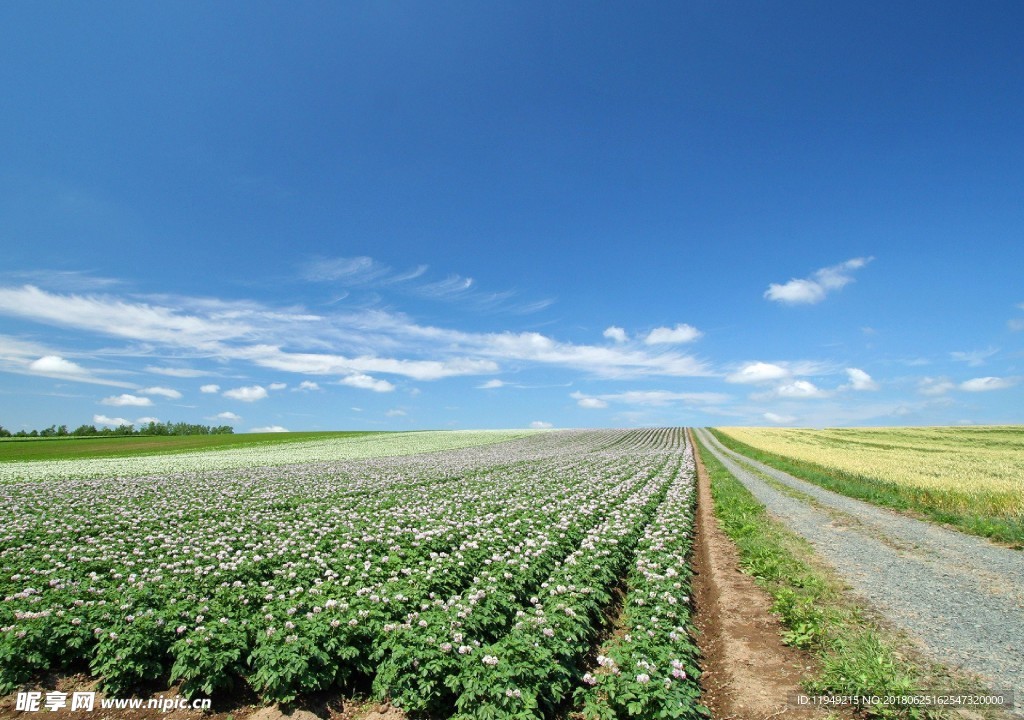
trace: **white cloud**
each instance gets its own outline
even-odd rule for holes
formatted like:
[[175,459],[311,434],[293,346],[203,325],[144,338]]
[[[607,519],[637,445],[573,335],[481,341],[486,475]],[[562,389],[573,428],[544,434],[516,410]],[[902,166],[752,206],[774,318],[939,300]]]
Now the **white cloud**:
[[863,267],[874,258],[869,257],[853,258],[837,265],[819,269],[814,272],[811,278],[793,279],[783,284],[772,283],[764,294],[767,299],[788,304],[814,304],[823,301],[829,292],[840,289],[854,280],[850,273]]
[[847,368],[846,372],[850,381],[848,385],[843,386],[842,389],[849,389],[857,391],[872,391],[880,389],[878,383],[873,380],[869,374],[862,370],[857,368]]
[[318,383],[311,381],[302,381],[299,385],[295,390],[304,391],[316,391],[321,389]]
[[604,330],[603,337],[610,339],[617,343],[623,343],[628,340],[628,336],[623,328],[615,326],[610,326]]
[[399,409],[391,409],[384,414],[388,417],[402,417],[407,415],[406,411]]
[[141,389],[139,392],[146,395],[157,395],[173,399],[179,399],[183,396],[179,391],[169,388],[157,386]]
[[275,309],[252,301],[225,301],[211,298],[161,297],[145,302],[102,295],[60,295],[31,286],[0,288],[0,314],[124,339],[145,345],[153,355],[163,350],[201,355],[224,361],[244,361],[265,368],[308,375],[395,374],[421,380],[500,372],[500,362],[531,363],[575,369],[600,377],[707,376],[712,373],[704,362],[672,351],[653,352],[635,347],[578,345],[531,332],[473,333],[416,324],[403,315],[373,308],[329,315],[313,315],[296,308]]
[[225,397],[245,402],[254,402],[265,398],[269,395],[264,387],[257,385],[252,386],[246,386],[228,390],[221,394]]
[[272,383],[268,386],[269,390],[275,391],[279,391],[287,388],[287,383],[276,382],[278,383]]
[[218,419],[230,421],[235,422],[240,421],[242,417],[230,411],[223,411],[225,412],[218,413],[215,417]]
[[115,427],[132,424],[127,419],[116,417],[112,418],[101,414],[97,414],[93,416],[94,425],[103,425]]
[[544,421],[532,421],[529,427],[533,429],[549,429],[553,427],[552,423]]
[[943,377],[922,377],[918,384],[918,392],[923,395],[934,396],[944,395],[955,388],[955,384],[947,378]]
[[701,337],[703,333],[694,327],[687,324],[677,324],[675,328],[659,327],[652,330],[646,337],[644,341],[647,345],[662,344],[679,344],[693,341]]
[[779,424],[790,424],[796,422],[796,417],[788,415],[777,414],[773,412],[765,412],[763,415],[764,419],[772,423]]
[[254,427],[249,430],[250,433],[282,433],[291,432],[286,428],[279,425],[274,425],[270,426]]
[[973,392],[992,391],[1006,389],[1017,384],[1019,378],[1007,377],[994,377],[993,376],[976,378],[965,381],[960,384],[960,389],[964,391]]
[[825,397],[827,393],[808,381],[802,380],[795,380],[791,382],[783,384],[776,388],[775,392],[779,397],[800,399]]
[[650,391],[631,391],[616,393],[596,395],[588,395],[578,392],[571,393],[570,397],[576,400],[581,407],[594,408],[606,407],[610,402],[630,405],[649,406],[664,406],[672,404],[683,404],[687,405],[702,404],[714,404],[726,402],[730,399],[728,395],[711,392],[678,392],[659,390]]
[[117,396],[107,397],[100,401],[103,404],[113,406],[136,406],[143,407],[152,405],[150,398],[137,396],[128,393]]
[[500,388],[506,385],[504,381],[497,379],[491,379],[482,384],[476,387],[479,389],[495,389]]
[[220,386],[216,384],[205,384],[200,387],[200,392],[208,394],[214,394],[220,392]]
[[31,372],[48,375],[69,376],[86,376],[89,374],[87,370],[75,363],[56,355],[46,355],[30,363],[28,367]]
[[201,377],[210,373],[203,371],[185,368],[162,367],[154,366],[147,366],[145,370],[151,373],[180,378],[190,378]]
[[431,298],[442,299],[460,296],[468,291],[474,284],[474,279],[456,274],[451,274],[444,280],[425,284],[420,286],[417,291],[420,294]]
[[386,380],[376,379],[366,374],[356,373],[340,380],[340,384],[361,389],[371,390],[375,392],[390,392],[394,390],[395,386]]
[[955,351],[950,353],[950,356],[953,360],[966,363],[970,367],[979,367],[985,364],[985,361],[999,352],[998,348],[990,347],[984,350],[966,351]]
[[790,373],[787,369],[776,364],[761,362],[752,362],[744,365],[737,371],[725,377],[726,382],[748,384],[768,382],[789,377]]
[[1010,319],[1007,324],[1010,330],[1016,332],[1024,330],[1024,319]]
[[150,422],[159,424],[161,422],[159,418],[147,416],[136,419],[136,424],[141,425],[148,425]]
[[751,395],[752,400],[763,401],[779,398],[784,399],[812,399],[829,397],[830,393],[817,387],[814,383],[804,380],[793,380],[776,385],[772,390]]

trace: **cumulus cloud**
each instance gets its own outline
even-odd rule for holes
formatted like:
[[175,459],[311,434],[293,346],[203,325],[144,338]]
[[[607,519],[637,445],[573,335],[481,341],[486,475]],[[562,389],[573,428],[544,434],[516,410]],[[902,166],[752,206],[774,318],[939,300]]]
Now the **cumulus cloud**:
[[107,397],[100,401],[103,404],[113,406],[152,406],[151,398],[138,396],[126,393],[118,396]]
[[157,386],[141,389],[139,392],[145,395],[156,395],[166,397],[170,399],[179,399],[183,396],[179,391],[169,388]]
[[84,376],[89,374],[87,370],[75,363],[56,355],[46,355],[30,363],[28,367],[30,371],[41,374],[53,375],[76,376]]
[[665,344],[679,344],[691,342],[701,337],[703,333],[696,328],[687,324],[677,324],[674,328],[660,327],[653,329],[646,337],[644,341],[646,345]]
[[553,427],[552,423],[544,421],[532,421],[529,427],[533,429],[549,429]]
[[391,383],[385,380],[377,379],[365,374],[357,373],[340,380],[341,384],[356,388],[370,390],[376,392],[392,392],[396,387]]
[[610,339],[617,343],[623,343],[627,341],[628,337],[624,329],[616,326],[609,326],[603,333],[603,337]]
[[726,376],[726,381],[731,383],[754,384],[779,380],[790,376],[790,371],[776,364],[761,362],[752,362],[744,365],[738,370]]
[[208,394],[214,394],[220,392],[220,386],[216,384],[205,384],[200,387],[200,392]]
[[269,384],[268,389],[274,391],[279,391],[287,388],[287,383],[276,382]]
[[124,425],[130,425],[131,423],[126,419],[118,417],[110,417],[100,414],[93,415],[93,421],[95,425],[102,425],[114,427],[118,427]]
[[301,391],[316,391],[321,389],[318,383],[311,381],[303,381],[294,389]]
[[265,398],[269,395],[267,391],[264,387],[257,385],[252,386],[247,386],[231,389],[223,392],[223,396],[228,398],[246,402],[254,402]]
[[578,396],[574,395],[576,397],[579,407],[590,409],[600,409],[608,407],[608,402],[597,397],[583,396],[582,395]]
[[1011,387],[1017,384],[1019,378],[1005,377],[997,377],[989,376],[985,377],[974,378],[963,382],[959,386],[961,390],[971,392],[979,392],[1001,390]]
[[242,417],[230,411],[223,411],[225,412],[218,413],[215,417],[218,419],[234,422],[241,421]]
[[265,426],[250,428],[249,433],[285,433],[290,431],[286,428],[279,425],[272,425],[270,426]]
[[500,388],[505,386],[507,384],[505,382],[499,379],[491,379],[482,384],[476,387],[479,389],[495,389]]
[[792,380],[780,384],[769,391],[758,393],[751,396],[752,399],[761,401],[773,399],[812,399],[828,397],[830,393],[817,387],[814,383],[806,380]]
[[842,386],[842,389],[848,389],[856,391],[872,391],[880,389],[878,383],[874,381],[868,373],[858,368],[847,368],[846,370],[849,380],[849,384]]
[[764,294],[766,299],[787,304],[815,304],[825,299],[830,292],[840,289],[853,281],[852,272],[863,267],[874,258],[868,257],[852,258],[844,262],[815,271],[810,278],[793,279],[783,284],[772,283]]

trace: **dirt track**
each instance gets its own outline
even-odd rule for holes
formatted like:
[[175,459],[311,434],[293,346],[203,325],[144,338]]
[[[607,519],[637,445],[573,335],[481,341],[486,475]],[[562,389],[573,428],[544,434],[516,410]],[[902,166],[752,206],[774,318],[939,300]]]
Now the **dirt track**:
[[[1024,712],[1024,578],[1024,553],[996,546],[980,538],[967,535],[828,491],[730,451],[704,430],[696,431],[705,445],[768,509],[771,514],[813,544],[819,555],[892,624],[920,641],[927,655],[948,666],[957,667],[985,678],[997,691],[1014,691],[1018,713]],[[796,499],[774,487],[749,469],[754,467],[777,482],[801,492],[811,499]]]
[[789,695],[800,691],[800,680],[811,668],[811,660],[807,654],[781,643],[782,628],[776,616],[771,613],[769,597],[758,588],[751,577],[740,572],[736,547],[721,530],[714,516],[709,481],[702,463],[698,461],[698,511],[694,568],[696,572],[694,587],[700,644],[704,660],[704,673],[701,680],[705,695],[704,699],[715,718],[733,718],[737,720],[764,720],[777,717],[810,718],[827,716],[824,710],[788,705]]

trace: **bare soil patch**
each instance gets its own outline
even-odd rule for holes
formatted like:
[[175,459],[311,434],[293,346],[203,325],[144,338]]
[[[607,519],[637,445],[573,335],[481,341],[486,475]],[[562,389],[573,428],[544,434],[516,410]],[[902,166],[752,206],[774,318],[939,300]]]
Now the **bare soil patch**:
[[790,705],[791,695],[801,692],[800,680],[815,668],[809,654],[782,643],[783,626],[771,610],[771,601],[750,576],[740,572],[738,552],[731,540],[722,532],[714,515],[709,478],[697,456],[698,492],[694,563],[695,622],[699,631],[698,640],[704,659],[702,683],[706,703],[716,720],[767,720],[771,718],[820,718],[829,714],[823,709]]

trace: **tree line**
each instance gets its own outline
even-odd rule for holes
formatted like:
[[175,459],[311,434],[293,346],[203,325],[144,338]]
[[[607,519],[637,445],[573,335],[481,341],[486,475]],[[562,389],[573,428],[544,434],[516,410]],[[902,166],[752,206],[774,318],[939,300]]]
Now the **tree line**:
[[163,423],[152,421],[137,428],[132,424],[126,424],[115,427],[106,427],[98,428],[94,425],[84,424],[73,430],[69,430],[67,425],[53,425],[42,430],[20,430],[13,433],[0,425],[0,437],[38,438],[64,437],[123,436],[166,436],[234,434],[234,428],[228,425],[210,426],[180,422],[169,422]]

